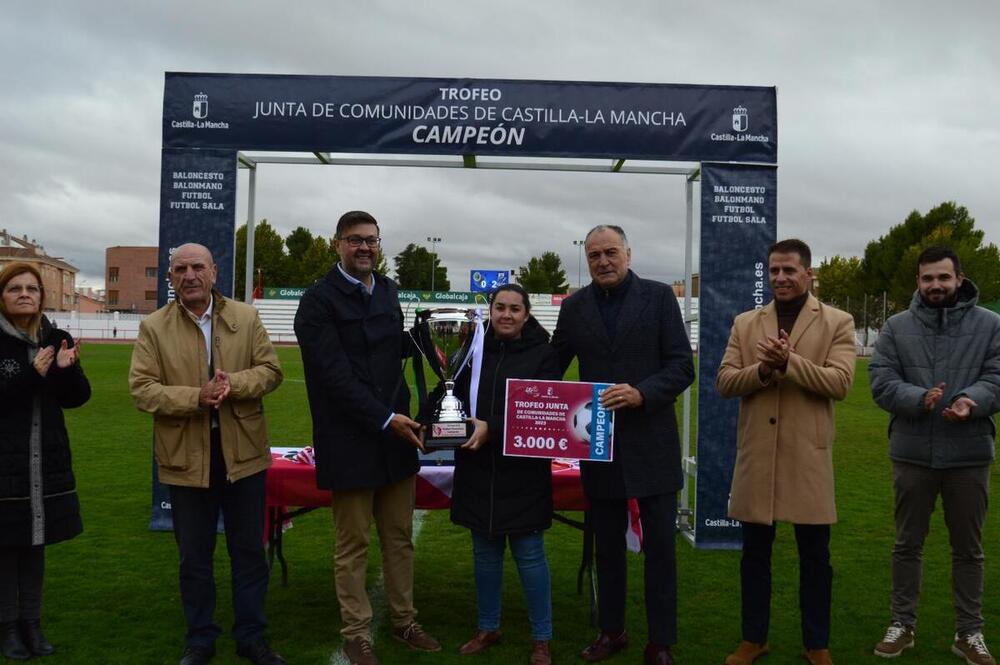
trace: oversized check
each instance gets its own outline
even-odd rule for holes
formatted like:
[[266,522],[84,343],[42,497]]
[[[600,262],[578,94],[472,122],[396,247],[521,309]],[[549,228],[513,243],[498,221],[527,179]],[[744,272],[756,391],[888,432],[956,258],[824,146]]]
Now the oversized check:
[[613,458],[613,413],[600,405],[599,394],[613,384],[563,381],[508,379],[506,389],[506,412],[503,454],[509,456],[573,459],[610,462]]

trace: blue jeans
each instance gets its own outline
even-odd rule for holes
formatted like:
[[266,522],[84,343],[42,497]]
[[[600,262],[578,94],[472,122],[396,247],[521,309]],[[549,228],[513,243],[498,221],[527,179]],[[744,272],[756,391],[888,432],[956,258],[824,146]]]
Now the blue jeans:
[[517,566],[525,596],[533,640],[552,640],[552,618],[550,574],[544,548],[543,531],[528,534],[490,537],[485,534],[472,531],[474,562],[474,573],[477,591],[478,609],[478,629],[483,630],[499,630],[501,611],[501,592],[504,554],[506,543],[509,538],[511,552]]

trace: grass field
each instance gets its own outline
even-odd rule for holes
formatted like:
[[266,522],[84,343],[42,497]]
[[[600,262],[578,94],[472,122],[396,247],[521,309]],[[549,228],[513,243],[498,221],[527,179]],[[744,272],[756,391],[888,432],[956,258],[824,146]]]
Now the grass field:
[[[149,532],[151,418],[134,410],[126,388],[129,345],[85,345],[83,363],[95,391],[88,405],[67,414],[85,522],[85,534],[72,541],[49,548],[43,623],[58,652],[44,661],[50,663],[176,663],[182,650],[184,628],[177,583],[177,552],[171,534]],[[834,606],[832,649],[837,663],[882,662],[870,653],[886,625],[890,582],[889,559],[893,535],[890,472],[885,443],[886,416],[870,402],[864,362],[860,362],[853,392],[837,410],[838,436],[834,450],[840,523],[833,528]],[[446,645],[443,654],[416,654],[389,639],[385,619],[376,635],[376,649],[383,663],[506,663],[527,661],[529,638],[525,609],[512,561],[507,568],[504,601],[505,643],[476,658],[458,656],[455,649],[475,631],[475,600],[468,532],[451,525],[444,510],[426,514],[416,546],[416,599],[422,624]],[[275,574],[267,599],[272,644],[293,664],[326,664],[339,643],[339,616],[332,583],[332,522],[327,509],[298,518],[284,540],[291,575],[286,588]],[[739,638],[738,552],[697,551],[678,540],[680,642],[675,651],[679,664],[718,664]],[[938,511],[926,547],[924,589],[916,646],[902,661],[927,664],[960,662],[949,651],[953,627],[947,535]],[[546,537],[552,570],[555,631],[553,654],[557,663],[580,662],[574,654],[593,636],[586,599],[576,593],[575,581],[581,538],[579,532],[556,523]],[[779,528],[775,551],[770,665],[799,662],[797,567],[792,530],[785,525]],[[281,348],[286,381],[266,402],[273,444],[297,445],[309,442],[310,430],[301,363],[297,348]],[[1000,613],[1000,524],[995,510],[987,522],[986,636],[1000,652],[1000,631],[991,629]],[[628,627],[634,644],[611,663],[639,663],[646,636],[641,590],[641,556],[630,556],[630,597]],[[220,588],[217,619],[226,633],[218,643],[217,664],[238,663],[228,631],[231,621],[224,540],[219,543],[216,570]],[[377,548],[373,549],[370,583],[378,583]]]

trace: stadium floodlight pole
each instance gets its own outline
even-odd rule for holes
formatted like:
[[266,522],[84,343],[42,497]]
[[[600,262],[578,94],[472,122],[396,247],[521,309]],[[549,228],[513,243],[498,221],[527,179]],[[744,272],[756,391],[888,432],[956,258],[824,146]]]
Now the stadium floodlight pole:
[[428,236],[427,241],[431,243],[432,247],[431,276],[431,291],[434,292],[436,265],[435,267],[436,260],[436,244],[442,241],[443,238]]
[[582,288],[582,256],[585,240],[573,240],[572,243],[579,248],[578,257],[578,288]]

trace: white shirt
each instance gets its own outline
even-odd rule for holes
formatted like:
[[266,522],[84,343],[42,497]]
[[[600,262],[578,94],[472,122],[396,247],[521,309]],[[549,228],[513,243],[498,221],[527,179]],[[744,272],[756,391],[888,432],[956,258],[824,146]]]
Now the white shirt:
[[[211,343],[212,333],[212,317],[214,302],[214,296],[210,296],[210,300],[205,312],[199,317],[181,303],[181,305],[197,324],[203,335],[206,351],[208,363],[206,371],[212,367],[212,347]],[[211,419],[211,428],[219,428],[218,417],[213,415]]]
[[341,274],[352,284],[361,284],[370,295],[372,295],[375,284],[374,276],[370,276],[371,282],[371,286],[366,285],[362,282],[345,271],[341,263],[338,261],[337,267]]
[[206,370],[212,366],[212,347],[211,343],[212,333],[212,317],[214,302],[214,296],[210,296],[210,300],[206,311],[199,317],[181,303],[181,305],[195,321],[203,335],[208,363]]

